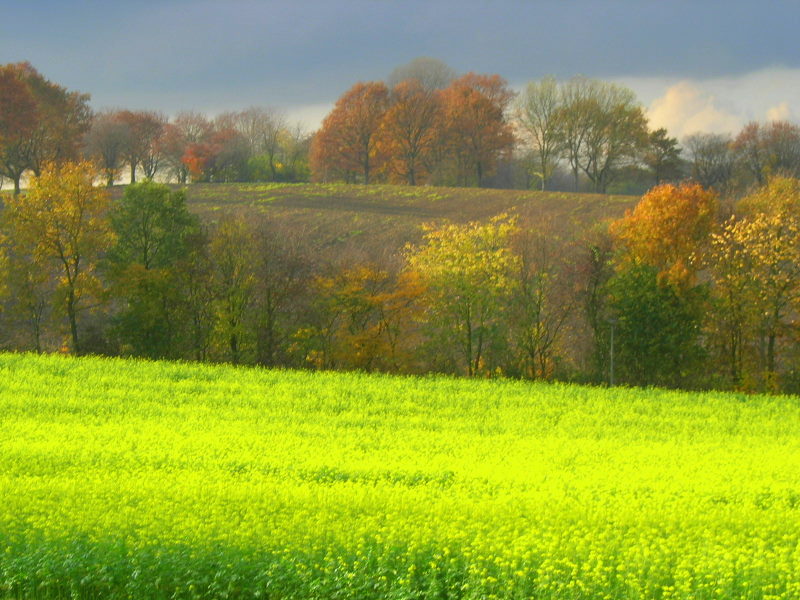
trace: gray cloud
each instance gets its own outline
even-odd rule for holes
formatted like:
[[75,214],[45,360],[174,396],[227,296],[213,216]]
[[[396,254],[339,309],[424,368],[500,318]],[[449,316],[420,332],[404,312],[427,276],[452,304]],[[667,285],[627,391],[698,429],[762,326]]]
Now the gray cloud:
[[94,106],[127,106],[138,108],[222,110],[261,103],[286,107],[329,104],[355,81],[384,78],[394,67],[422,54],[440,58],[459,70],[499,73],[516,85],[549,73],[564,78],[579,73],[601,78],[646,77],[697,79],[739,75],[772,66],[800,67],[794,29],[800,15],[797,2],[774,2],[767,11],[747,1],[666,2],[622,0],[593,1],[453,0],[309,0],[304,2],[179,0],[46,1],[16,2],[4,8],[0,31],[3,61],[29,60],[47,76],[73,89],[92,93]]

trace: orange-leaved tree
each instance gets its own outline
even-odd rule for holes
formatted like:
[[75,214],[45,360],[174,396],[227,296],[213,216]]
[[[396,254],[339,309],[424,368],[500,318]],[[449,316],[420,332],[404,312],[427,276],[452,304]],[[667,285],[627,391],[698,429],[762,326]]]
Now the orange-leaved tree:
[[[9,177],[14,183],[15,193],[19,193],[21,176],[30,169],[38,176],[45,165],[50,162],[63,162],[76,159],[84,133],[89,129],[91,113],[88,103],[89,95],[71,91],[46,79],[28,62],[6,65],[4,70],[26,85],[35,103],[34,122],[26,124],[26,132],[12,143],[0,146],[0,174]],[[1,105],[0,112],[5,112],[6,107]],[[25,113],[30,116],[29,110],[25,109]]]
[[36,102],[28,85],[11,65],[0,67],[0,156],[6,145],[12,146],[23,140],[32,133],[36,123],[37,115]]
[[377,142],[380,125],[388,105],[388,89],[383,82],[358,82],[339,98],[331,112],[324,120],[312,143],[310,159],[315,180],[343,179],[349,182],[355,182],[359,177],[362,183],[369,184],[373,174],[380,165]]
[[460,183],[481,186],[487,177],[493,173],[499,158],[511,152],[515,139],[512,127],[506,118],[506,112],[514,94],[499,75],[483,75],[468,73],[454,81],[441,92],[445,133],[449,153],[456,163],[456,173]]
[[622,381],[638,385],[682,385],[702,370],[704,356],[699,343],[699,333],[705,310],[706,295],[704,286],[698,286],[698,273],[715,224],[717,205],[717,195],[692,182],[678,186],[667,184],[657,186],[644,195],[634,210],[611,224],[610,231],[618,247],[616,271],[606,286],[609,300],[610,326],[616,329],[615,368]]
[[611,224],[611,234],[623,249],[621,258],[623,263],[637,263],[657,268],[660,282],[673,284],[679,288],[691,287],[696,281],[697,272],[700,267],[704,249],[708,246],[716,220],[718,205],[717,194],[695,183],[685,183],[680,185],[664,184],[653,188],[645,194],[633,210],[626,211],[625,216]]
[[423,183],[431,170],[435,146],[439,143],[441,115],[439,97],[435,90],[427,90],[419,81],[411,79],[399,82],[391,91],[391,103],[382,120],[379,142],[381,154],[386,157],[390,179],[411,185]]

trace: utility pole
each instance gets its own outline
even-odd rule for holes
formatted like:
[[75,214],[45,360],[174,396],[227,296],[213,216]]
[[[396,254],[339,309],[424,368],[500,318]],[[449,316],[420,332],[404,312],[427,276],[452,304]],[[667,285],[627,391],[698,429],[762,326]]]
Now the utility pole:
[[615,384],[615,376],[614,353],[614,343],[615,327],[618,321],[616,317],[610,317],[608,321],[610,325],[610,344],[609,377],[609,385],[613,387]]

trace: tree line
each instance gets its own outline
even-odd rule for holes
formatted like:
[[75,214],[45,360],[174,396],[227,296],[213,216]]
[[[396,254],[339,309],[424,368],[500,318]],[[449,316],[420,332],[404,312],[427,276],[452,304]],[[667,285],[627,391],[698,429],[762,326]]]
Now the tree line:
[[44,162],[86,159],[96,162],[108,186],[127,173],[130,183],[141,177],[184,183],[190,181],[330,181],[523,188],[639,194],[660,183],[692,179],[725,195],[743,195],[773,175],[800,176],[800,127],[787,121],[749,122],[736,136],[698,132],[680,141],[663,129],[652,130],[634,93],[623,86],[578,76],[563,82],[550,77],[528,83],[517,95],[499,75],[461,74],[435,59],[418,59],[395,70],[385,81],[358,82],[341,96],[316,133],[308,134],[298,125],[291,124],[280,110],[257,106],[212,117],[186,110],[168,118],[157,111],[117,109],[92,113],[87,94],[71,91],[46,79],[27,62],[0,66],[0,177],[11,181],[17,194],[25,173],[39,175]]
[[0,178],[9,178],[18,194],[24,174],[39,175],[44,162],[90,160],[98,166],[102,178],[110,187],[126,173],[131,184],[136,181],[137,175],[182,183],[212,181],[307,181],[309,177],[308,160],[309,135],[298,125],[291,124],[279,109],[259,107],[223,113],[212,119],[198,112],[182,111],[170,118],[157,111],[117,109],[94,112],[89,108],[89,95],[71,91],[45,78],[27,62],[0,66]]
[[502,214],[487,222],[427,225],[422,239],[398,252],[342,255],[340,249],[318,246],[270,217],[235,213],[205,224],[187,210],[184,191],[148,180],[127,186],[121,199],[112,202],[106,188],[93,184],[100,173],[92,163],[45,163],[26,194],[8,198],[3,212],[0,263],[0,346],[10,349],[215,361],[285,367],[420,373],[438,372],[477,377],[499,376],[691,388],[800,391],[797,315],[800,303],[800,179],[775,176],[735,203],[721,202],[718,193],[695,182],[654,186],[625,216],[565,240],[548,223],[522,224],[517,214]]

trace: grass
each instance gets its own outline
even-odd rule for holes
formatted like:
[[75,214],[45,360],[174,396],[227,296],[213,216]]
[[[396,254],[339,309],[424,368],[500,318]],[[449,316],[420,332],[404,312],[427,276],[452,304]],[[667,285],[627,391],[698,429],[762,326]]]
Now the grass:
[[6,354],[0,360],[0,595],[12,598],[707,598],[797,598],[800,594],[800,405],[796,398],[593,388],[496,380],[484,381],[262,370],[189,364]]

